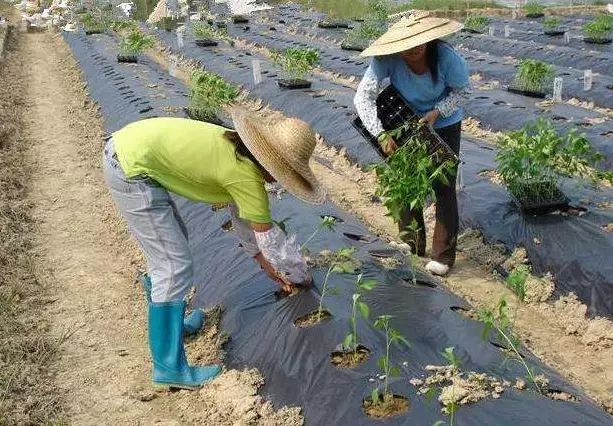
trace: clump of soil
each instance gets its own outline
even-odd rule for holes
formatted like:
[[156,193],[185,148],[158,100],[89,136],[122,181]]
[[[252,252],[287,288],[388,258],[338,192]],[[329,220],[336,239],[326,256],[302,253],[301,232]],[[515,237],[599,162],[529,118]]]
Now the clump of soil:
[[302,328],[312,326],[326,321],[332,318],[332,314],[326,310],[322,310],[321,313],[316,310],[306,315],[302,316],[298,318],[294,321],[294,326]]
[[551,274],[547,273],[542,277],[537,277],[531,274],[527,277],[525,285],[526,291],[524,302],[531,303],[543,302],[549,299],[555,290],[555,285]]
[[417,388],[418,394],[425,395],[429,394],[434,391],[439,390],[440,392],[438,399],[442,406],[441,412],[449,415],[447,407],[471,404],[489,397],[498,399],[506,388],[510,387],[510,382],[489,376],[485,373],[469,372],[465,372],[452,365],[441,366],[429,365],[424,368],[429,372],[429,376],[424,379],[416,378],[411,379],[410,383]]
[[341,263],[348,269],[358,270],[362,266],[361,261],[353,257],[339,256],[338,253],[330,250],[322,250],[319,254],[308,256],[306,257],[307,262],[310,267],[329,267],[333,263]]
[[613,232],[613,222],[602,226],[602,230],[603,229],[607,232]]
[[397,268],[402,265],[402,262],[396,258],[392,257],[376,257],[377,262],[379,263],[386,269],[392,270]]
[[502,267],[507,271],[510,272],[520,265],[527,264],[528,262],[528,257],[526,249],[522,247],[517,247],[513,252],[510,257],[509,257],[502,263]]
[[373,403],[372,399],[368,398],[364,400],[363,405],[364,412],[369,416],[376,418],[387,418],[399,415],[408,411],[409,406],[409,402],[407,398],[401,395],[389,394],[382,396],[378,404]]
[[332,352],[331,357],[331,362],[336,366],[342,368],[352,368],[356,367],[361,364],[367,360],[370,354],[370,350],[366,347],[359,345],[356,352],[352,350],[346,351],[338,351]]
[[554,400],[573,402],[578,402],[578,398],[574,395],[560,390],[550,388],[550,383],[548,378],[541,374],[534,377],[536,384],[542,393],[550,398]]
[[504,262],[507,256],[506,254],[506,250],[502,244],[497,245],[493,244],[486,244],[483,239],[483,235],[480,231],[472,229],[468,229],[459,236],[457,245],[459,250],[469,258],[474,261],[483,266],[488,272],[492,272],[495,268],[497,266]]
[[479,321],[479,317],[476,311],[472,309],[465,308],[457,306],[452,306],[451,310],[467,318],[472,320]]
[[193,364],[202,364],[221,363],[225,358],[226,353],[223,347],[229,340],[229,335],[220,329],[220,325],[223,312],[221,305],[217,305],[205,312],[205,323],[203,329],[193,337],[186,340],[186,348],[189,361]]
[[486,177],[491,182],[495,184],[495,185],[504,186],[504,182],[502,178],[499,173],[495,170],[484,170],[479,173],[479,176]]

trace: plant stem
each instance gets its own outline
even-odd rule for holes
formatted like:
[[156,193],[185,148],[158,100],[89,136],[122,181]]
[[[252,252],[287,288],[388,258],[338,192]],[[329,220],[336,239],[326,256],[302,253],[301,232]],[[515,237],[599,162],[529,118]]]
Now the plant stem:
[[524,367],[527,372],[530,379],[536,388],[539,393],[542,394],[542,392],[535,379],[531,370],[511,340],[506,334],[503,330],[496,326],[498,332],[506,341]]
[[331,273],[334,267],[333,263],[329,268],[327,272],[325,277],[319,304],[317,322],[321,321],[321,317],[323,309],[322,310],[322,305],[325,294],[327,290],[328,280]]
[[354,343],[353,341],[354,347],[354,357],[357,357],[357,347],[358,343],[357,334],[357,324],[356,326],[357,321],[356,302],[360,299],[355,299],[353,302],[352,315],[353,329]]
[[387,323],[385,328],[386,332],[386,369],[385,373],[384,392],[384,399],[388,392],[388,381],[390,369],[389,352],[390,347],[391,343],[389,337],[389,326]]
[[300,249],[303,250],[308,244],[318,233],[321,229],[321,226],[318,226],[308,239],[301,245]]

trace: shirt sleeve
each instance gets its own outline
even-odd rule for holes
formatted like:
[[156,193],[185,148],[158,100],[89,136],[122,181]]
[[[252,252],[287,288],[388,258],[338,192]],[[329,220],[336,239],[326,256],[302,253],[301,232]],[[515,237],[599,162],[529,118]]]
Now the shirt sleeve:
[[225,185],[225,188],[232,198],[238,209],[238,217],[253,223],[271,223],[272,220],[270,212],[268,195],[265,189],[263,182],[255,180],[244,180]]
[[228,210],[230,214],[234,231],[238,236],[245,251],[249,256],[254,257],[260,252],[255,237],[254,232],[249,222],[245,219],[241,219],[238,215],[238,207],[232,203],[228,205]]
[[445,53],[442,59],[442,67],[443,74],[448,91],[445,97],[436,104],[436,108],[440,113],[442,117],[448,117],[454,114],[460,108],[467,98],[471,91],[468,67],[464,59],[454,50],[450,47],[443,47]]
[[377,58],[373,58],[358,87],[354,100],[354,104],[358,114],[363,123],[366,128],[373,136],[378,137],[384,130],[381,122],[378,117],[377,112],[376,100],[379,94],[382,80],[389,76],[389,67],[385,61]]

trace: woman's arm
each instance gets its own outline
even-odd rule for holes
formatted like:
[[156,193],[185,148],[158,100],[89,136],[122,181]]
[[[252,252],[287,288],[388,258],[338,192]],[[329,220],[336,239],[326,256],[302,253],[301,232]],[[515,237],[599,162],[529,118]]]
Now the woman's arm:
[[381,122],[378,116],[377,111],[376,100],[379,94],[381,82],[388,76],[389,72],[386,63],[379,59],[374,58],[365,73],[358,87],[354,100],[354,104],[358,114],[363,123],[366,128],[373,136],[378,137],[384,130]]
[[436,104],[435,109],[439,111],[440,116],[445,117],[449,117],[454,114],[457,110],[461,108],[472,92],[471,91],[470,84],[469,86],[459,89],[451,89],[445,97]]

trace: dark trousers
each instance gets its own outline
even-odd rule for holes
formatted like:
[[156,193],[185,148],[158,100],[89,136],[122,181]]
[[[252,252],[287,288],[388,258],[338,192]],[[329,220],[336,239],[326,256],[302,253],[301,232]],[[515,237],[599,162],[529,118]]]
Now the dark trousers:
[[[436,198],[436,221],[433,238],[432,251],[432,259],[451,267],[455,261],[458,229],[459,223],[456,193],[456,178],[455,173],[449,179],[448,186],[436,181],[433,185]],[[411,246],[413,252],[420,256],[424,256],[426,247],[426,229],[422,209],[407,210],[401,212],[401,217],[398,224],[402,240]],[[455,153],[459,154],[461,135],[461,122],[435,130],[439,135],[450,147]],[[409,230],[413,221],[417,222],[413,227],[414,231]]]

